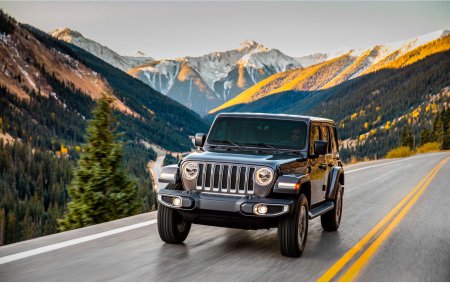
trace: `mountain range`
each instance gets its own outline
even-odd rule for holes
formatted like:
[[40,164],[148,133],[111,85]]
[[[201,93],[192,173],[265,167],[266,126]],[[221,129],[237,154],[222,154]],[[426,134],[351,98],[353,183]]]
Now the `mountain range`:
[[170,97],[202,115],[206,114],[210,110],[222,104],[261,80],[271,75],[288,70],[302,67],[298,60],[310,62],[305,59],[289,57],[276,49],[270,49],[252,40],[243,41],[238,49],[212,53],[197,57],[188,56],[174,59],[167,59],[155,60],[142,54],[135,56],[122,56],[111,49],[93,40],[86,38],[80,33],[69,28],[59,28],[49,33],[54,37],[77,46],[135,77],[142,81],[154,89]]
[[[351,50],[325,53],[318,53],[301,57],[290,57],[275,49],[270,49],[252,40],[242,42],[239,48],[232,50],[212,53],[197,57],[188,56],[174,59],[155,60],[150,57],[140,56],[132,57],[122,56],[108,48],[92,40],[85,38],[78,32],[65,28],[55,30],[51,34],[55,37],[78,46],[116,67],[139,79],[156,90],[170,97],[202,115],[215,112],[238,104],[249,103],[270,95],[291,90],[298,91],[312,91],[330,88],[348,80],[386,68],[390,68],[402,56],[432,41],[447,35],[449,31],[443,30],[410,39],[392,43]],[[433,51],[435,52],[444,51],[446,47]],[[421,60],[420,56],[413,60]]]
[[229,100],[266,77],[284,71],[301,67],[295,59],[284,54],[276,49],[270,49],[254,41],[250,40],[241,43],[240,47],[236,49],[222,52],[215,52],[198,57],[185,57],[173,59],[156,60],[134,68],[127,73],[139,79],[153,88],[194,110],[201,115]]
[[288,91],[313,91],[326,89],[340,84],[344,82],[382,69],[393,68],[400,68],[424,58],[432,54],[447,50],[448,47],[446,43],[441,44],[430,50],[427,49],[429,53],[423,52],[421,47],[433,41],[447,36],[450,32],[446,30],[442,30],[411,39],[384,45],[378,45],[367,48],[352,50],[346,52],[331,54],[317,54],[297,59],[302,61],[306,64],[313,64],[305,68],[301,68],[279,73],[271,76],[250,87],[234,98],[209,112],[211,114],[235,105],[249,103],[267,96]]

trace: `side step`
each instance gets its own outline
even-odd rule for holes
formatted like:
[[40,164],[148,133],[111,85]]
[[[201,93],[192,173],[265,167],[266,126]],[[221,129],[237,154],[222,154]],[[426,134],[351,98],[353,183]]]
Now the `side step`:
[[317,217],[333,209],[334,207],[334,202],[332,201],[328,201],[321,205],[314,208],[309,211],[309,218],[312,219]]

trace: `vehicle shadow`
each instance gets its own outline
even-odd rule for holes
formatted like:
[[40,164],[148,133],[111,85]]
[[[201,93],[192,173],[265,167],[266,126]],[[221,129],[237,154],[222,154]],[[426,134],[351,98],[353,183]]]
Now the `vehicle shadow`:
[[[340,255],[346,247],[339,248],[342,236],[337,232],[324,232],[321,227],[320,222],[311,224],[308,239],[308,243],[305,251],[301,258],[291,258],[282,256],[278,248],[277,229],[249,231],[244,230],[212,227],[197,225],[193,226],[193,230],[183,245],[162,244],[158,251],[158,260],[153,280],[174,281],[232,281],[236,280],[250,281],[257,280],[261,281],[284,280],[291,281],[296,278],[296,272],[302,269],[314,268],[318,261],[326,260],[335,253]],[[269,267],[279,270],[276,277],[267,271]],[[279,269],[284,271],[280,274]]]

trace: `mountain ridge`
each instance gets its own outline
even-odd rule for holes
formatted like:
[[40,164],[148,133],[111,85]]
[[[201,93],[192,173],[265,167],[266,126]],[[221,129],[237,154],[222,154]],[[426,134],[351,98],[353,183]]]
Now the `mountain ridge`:
[[85,50],[101,59],[117,68],[118,68],[125,72],[133,68],[146,62],[154,60],[152,57],[145,56],[145,54],[139,51],[135,56],[124,56],[120,55],[108,47],[85,37],[79,32],[66,27],[64,28],[59,28],[52,31],[49,34],[58,39],[75,45]]
[[[273,75],[260,82],[252,87],[248,88],[233,99],[210,111],[209,115],[225,108],[244,103],[250,103],[263,97],[274,94],[287,91],[311,91],[325,89],[339,84],[345,81],[385,68],[392,67],[405,55],[417,49],[438,39],[447,37],[450,32],[447,30],[441,30],[411,39],[384,45],[376,45],[366,49],[351,50],[335,58],[318,63],[302,69],[291,70]],[[446,44],[441,49],[437,48],[434,52],[439,52],[446,49]],[[414,61],[399,64],[397,67],[401,67]],[[417,58],[423,59],[424,57],[419,54]]]
[[[295,59],[286,55],[277,49],[271,49],[252,40],[247,40],[242,42],[238,48],[226,51],[209,53],[202,56],[188,56],[171,59],[156,60],[131,69],[128,73],[166,95],[175,99],[200,114],[205,114],[211,109],[230,99],[243,90],[270,75],[278,72],[301,67]],[[195,72],[195,76],[187,78],[180,73],[185,67]]]

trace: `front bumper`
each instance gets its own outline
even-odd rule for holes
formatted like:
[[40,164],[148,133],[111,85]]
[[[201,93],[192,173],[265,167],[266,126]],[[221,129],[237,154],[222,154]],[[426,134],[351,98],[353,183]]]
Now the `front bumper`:
[[[183,211],[197,212],[204,211],[231,213],[244,216],[253,217],[275,217],[287,214],[292,211],[293,204],[293,200],[287,199],[277,199],[265,198],[254,196],[232,195],[219,194],[195,191],[194,192],[160,189],[158,192],[158,202],[162,205]],[[257,207],[263,205],[267,207],[267,212],[263,214],[259,213]]]

